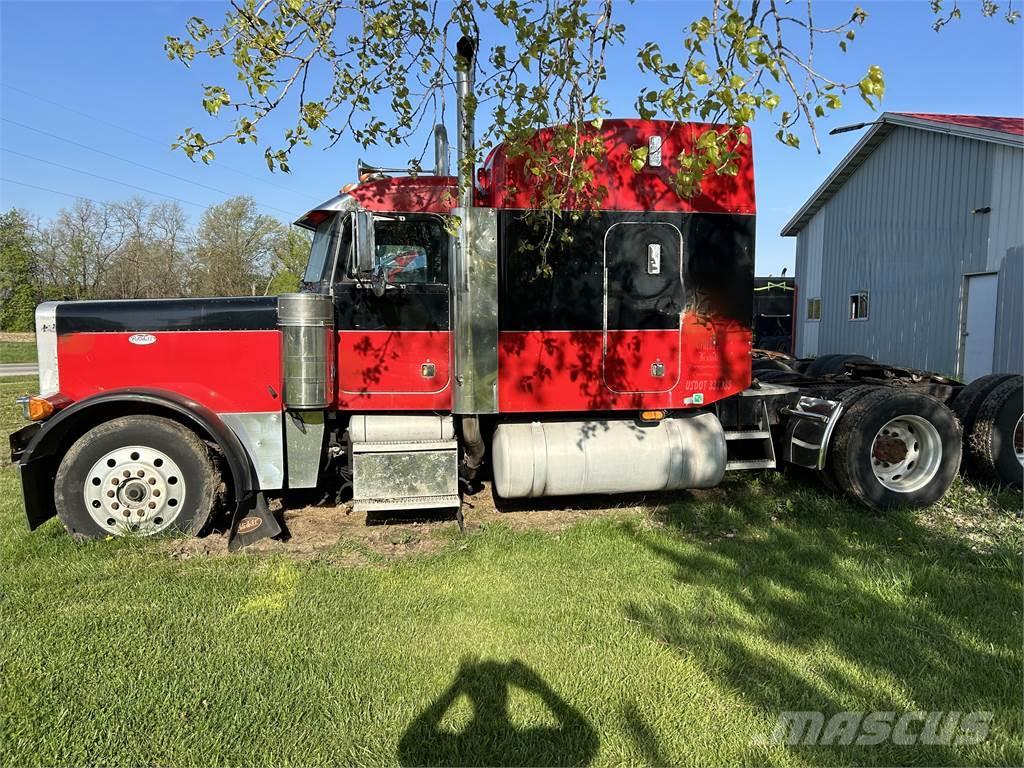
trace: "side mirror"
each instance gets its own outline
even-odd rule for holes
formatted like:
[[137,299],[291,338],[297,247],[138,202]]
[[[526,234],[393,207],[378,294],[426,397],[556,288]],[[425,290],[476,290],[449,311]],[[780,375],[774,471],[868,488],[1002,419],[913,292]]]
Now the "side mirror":
[[354,228],[354,260],[352,272],[356,274],[366,275],[373,272],[376,254],[374,223],[373,213],[365,210],[357,210],[353,216]]

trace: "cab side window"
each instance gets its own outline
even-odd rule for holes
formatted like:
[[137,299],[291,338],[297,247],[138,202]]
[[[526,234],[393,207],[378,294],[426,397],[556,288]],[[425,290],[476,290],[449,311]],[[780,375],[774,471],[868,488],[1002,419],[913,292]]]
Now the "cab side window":
[[376,267],[384,271],[390,284],[448,284],[448,236],[440,219],[433,216],[397,216],[393,218],[382,217],[375,222]]

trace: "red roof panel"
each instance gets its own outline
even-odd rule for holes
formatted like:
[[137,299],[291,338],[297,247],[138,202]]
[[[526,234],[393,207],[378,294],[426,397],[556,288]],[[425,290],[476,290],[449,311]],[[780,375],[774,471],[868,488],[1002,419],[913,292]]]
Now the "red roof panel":
[[980,129],[1016,135],[1024,136],[1024,117],[1009,117],[969,115],[934,114],[922,113],[896,113],[907,117]]

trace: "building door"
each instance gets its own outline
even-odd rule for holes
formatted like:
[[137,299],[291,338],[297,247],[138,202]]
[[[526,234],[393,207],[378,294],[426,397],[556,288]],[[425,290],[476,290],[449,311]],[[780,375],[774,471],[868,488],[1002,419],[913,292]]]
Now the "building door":
[[604,271],[604,313],[602,375],[605,387],[616,393],[650,393],[671,391],[678,383],[680,372],[680,340],[683,299],[681,271],[682,245],[681,233],[674,225],[656,222],[621,222],[610,227],[605,238]]
[[966,304],[964,326],[963,378],[968,383],[982,376],[992,373],[994,351],[998,281],[998,273],[967,275],[965,295]]

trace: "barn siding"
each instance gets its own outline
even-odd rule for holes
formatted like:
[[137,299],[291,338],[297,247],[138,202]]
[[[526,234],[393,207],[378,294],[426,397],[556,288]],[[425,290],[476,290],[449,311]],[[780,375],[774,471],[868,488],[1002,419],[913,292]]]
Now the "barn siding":
[[[952,135],[899,126],[893,130],[798,233],[797,288],[806,299],[811,282],[820,280],[823,303],[821,323],[807,323],[804,303],[798,335],[799,354],[860,353],[881,360],[955,375],[958,362],[963,274],[990,271],[1020,239],[1022,170],[1011,159],[1024,156],[1021,150]],[[997,358],[1020,359],[1020,323],[998,336]],[[1000,317],[1020,317],[1020,277],[1015,283],[1005,282],[1006,301],[1001,303]],[[869,291],[869,319],[848,320],[849,295],[861,290]],[[810,325],[817,325],[817,349],[812,352],[805,343]],[[998,215],[972,214],[971,210],[990,205]],[[814,277],[815,253],[819,253],[820,277]]]
[[999,272],[994,363],[994,372],[1024,372],[1024,291],[1024,151],[1011,147],[994,147],[992,181],[988,270]]
[[823,219],[814,218],[797,240],[796,275],[803,275],[797,295],[799,306],[795,309],[799,324],[796,337],[797,356],[816,356],[818,352],[818,337],[820,322],[807,320],[807,303],[810,298],[822,297],[821,275],[823,238]]

